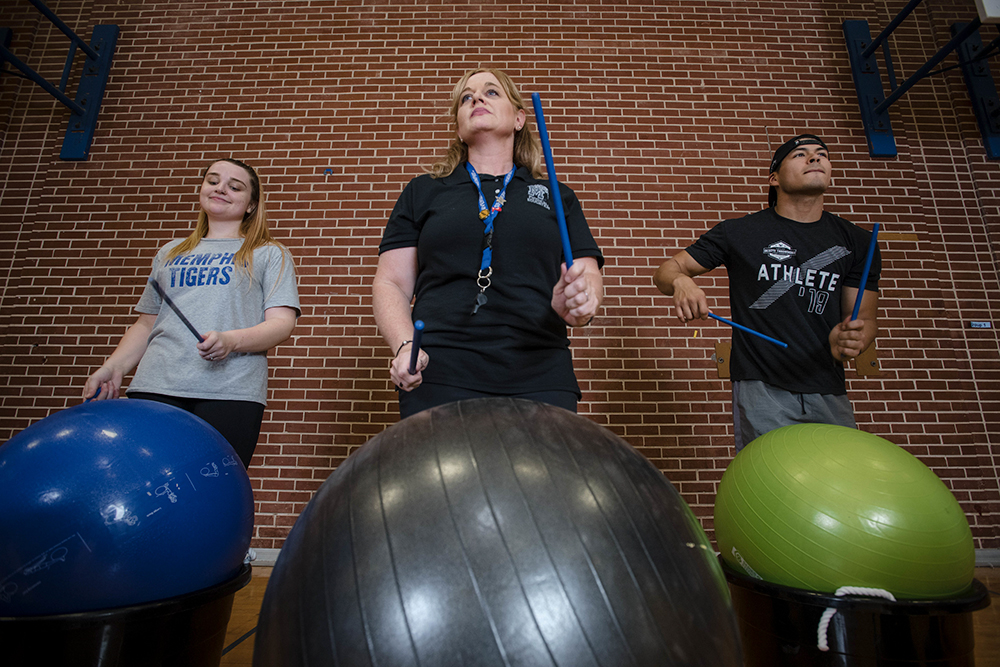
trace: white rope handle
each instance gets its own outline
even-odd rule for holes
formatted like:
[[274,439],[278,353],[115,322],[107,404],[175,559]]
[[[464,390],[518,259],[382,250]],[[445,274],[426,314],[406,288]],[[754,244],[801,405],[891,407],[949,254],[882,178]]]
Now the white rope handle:
[[[860,595],[885,598],[891,601],[896,601],[894,596],[889,592],[883,589],[861,587],[846,586],[836,589],[835,596],[853,595]],[[825,652],[829,650],[827,639],[828,629],[829,624],[838,609],[831,607],[825,610],[820,620],[817,631],[817,648],[821,651]]]

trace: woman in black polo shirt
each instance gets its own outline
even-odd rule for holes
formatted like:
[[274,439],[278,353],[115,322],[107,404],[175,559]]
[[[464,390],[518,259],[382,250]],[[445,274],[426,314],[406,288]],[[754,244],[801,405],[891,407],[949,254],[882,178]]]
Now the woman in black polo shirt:
[[[580,392],[573,371],[566,326],[584,326],[593,319],[603,298],[601,269],[603,259],[572,190],[559,185],[573,254],[573,264],[567,271],[548,181],[540,179],[542,158],[539,142],[527,127],[525,107],[511,79],[500,70],[476,69],[464,75],[454,89],[451,111],[455,119],[457,135],[446,155],[425,174],[409,182],[394,207],[383,236],[373,290],[374,313],[379,330],[394,354],[389,376],[400,391],[401,417],[456,400],[488,396],[515,396],[549,403],[575,411]],[[413,323],[420,319],[426,324],[415,375],[408,372]]]

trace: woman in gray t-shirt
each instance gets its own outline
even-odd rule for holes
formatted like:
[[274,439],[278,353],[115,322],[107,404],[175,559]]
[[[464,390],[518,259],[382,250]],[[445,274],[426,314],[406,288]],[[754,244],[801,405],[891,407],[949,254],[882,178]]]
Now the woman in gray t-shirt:
[[[201,208],[195,230],[185,239],[168,242],[155,256],[150,279],[137,305],[138,319],[125,333],[112,355],[85,381],[83,398],[118,399],[124,375],[137,369],[127,391],[128,397],[161,401],[188,410],[212,424],[233,446],[245,466],[249,465],[258,438],[266,401],[267,351],[289,338],[300,313],[293,261],[287,249],[270,236],[259,178],[253,168],[237,160],[225,159],[212,163],[204,172],[200,194]],[[151,281],[155,281],[177,310],[167,307]]]

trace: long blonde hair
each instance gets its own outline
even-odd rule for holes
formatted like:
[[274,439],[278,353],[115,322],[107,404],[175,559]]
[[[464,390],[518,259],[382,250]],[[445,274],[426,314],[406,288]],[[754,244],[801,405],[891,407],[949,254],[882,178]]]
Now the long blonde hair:
[[[269,231],[264,195],[259,177],[254,169],[244,162],[231,158],[225,158],[211,162],[202,173],[202,182],[213,165],[219,162],[228,162],[245,170],[250,175],[250,185],[252,209],[245,213],[239,231],[244,240],[233,261],[239,271],[245,272],[248,277],[252,277],[253,253],[255,249],[268,244],[272,244],[284,250],[284,246],[272,237]],[[173,248],[168,255],[167,262],[180,255],[192,251],[209,232],[208,217],[204,210],[200,209],[195,230],[181,243]],[[284,253],[282,253],[282,270],[284,261]]]
[[[496,77],[516,110],[525,110],[525,105],[511,78],[501,70],[492,68],[478,68],[466,72],[458,82],[452,93],[452,101],[450,109],[451,119],[455,123],[456,135],[445,156],[433,164],[427,171],[435,178],[446,177],[468,158],[468,146],[457,134],[457,116],[461,101],[461,93],[465,90],[468,81],[473,75],[485,72]],[[529,169],[533,177],[539,178],[543,175],[542,166],[543,158],[539,140],[534,136],[526,119],[525,124],[514,135],[513,161],[516,166],[523,166]]]

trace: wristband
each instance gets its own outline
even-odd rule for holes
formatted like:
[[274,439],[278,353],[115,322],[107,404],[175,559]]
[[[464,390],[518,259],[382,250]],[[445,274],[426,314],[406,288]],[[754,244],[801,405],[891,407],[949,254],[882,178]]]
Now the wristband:
[[394,356],[394,359],[398,355],[405,345],[409,344],[413,342],[411,338],[410,340],[407,340],[403,341],[397,350]]

